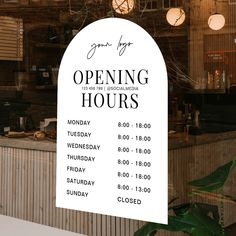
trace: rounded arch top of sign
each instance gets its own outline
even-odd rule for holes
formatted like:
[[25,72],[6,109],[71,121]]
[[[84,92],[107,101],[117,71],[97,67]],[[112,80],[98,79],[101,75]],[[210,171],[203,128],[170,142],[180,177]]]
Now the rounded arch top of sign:
[[[145,101],[139,101],[152,94],[146,94],[146,90],[151,87],[156,94],[160,94],[167,93],[167,79],[165,62],[161,53],[157,45],[151,36],[142,28],[136,24],[127,20],[116,18],[107,18],[95,22],[89,25],[76,35],[68,47],[61,62],[59,78],[59,92],[68,91],[64,89],[66,87],[76,93],[79,87],[86,86],[92,88],[98,86],[102,86],[104,90],[99,92],[103,93],[106,88],[110,91],[122,91],[125,85],[127,90],[139,87],[139,93],[145,92],[145,96],[139,99],[133,95],[133,101],[127,98],[127,102],[121,104],[117,101],[116,105],[110,104],[98,96],[95,103],[91,101],[91,105],[79,99],[80,104],[90,108],[111,108],[119,109],[135,110],[143,104],[144,105]],[[63,91],[60,90],[61,83],[63,86]]]
[[[167,75],[165,63],[160,50],[151,36],[141,27],[130,21],[117,18],[106,18],[90,24],[80,31],[72,40],[65,52],[60,65],[58,83],[57,170],[57,206],[98,213],[163,223],[167,223],[167,107]],[[86,171],[80,173],[82,179],[92,178],[95,182],[88,191],[77,190],[76,185],[65,183],[69,174],[73,174],[72,153],[76,152],[80,156],[93,156],[97,161],[95,165],[87,167]],[[97,198],[102,190],[106,196],[100,199],[101,204],[97,207]],[[124,176],[120,173],[127,173],[126,188],[122,185]],[[156,201],[158,212],[153,210],[150,201]],[[131,207],[129,212],[123,213],[122,205]],[[125,168],[126,164],[133,170],[129,173]],[[143,184],[143,178],[149,179],[148,184]],[[76,196],[80,196],[80,201],[76,201]],[[103,168],[107,170],[97,173]],[[151,212],[147,217],[146,212]],[[143,158],[148,156],[147,161]]]

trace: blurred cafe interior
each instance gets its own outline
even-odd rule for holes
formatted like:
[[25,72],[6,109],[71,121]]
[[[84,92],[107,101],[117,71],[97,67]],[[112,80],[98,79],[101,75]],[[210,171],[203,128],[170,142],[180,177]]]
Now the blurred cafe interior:
[[[219,207],[222,224],[226,227],[236,222],[236,208],[231,201],[224,201],[211,195],[207,197],[196,195],[189,199],[191,188],[188,183],[193,180],[206,176],[217,168],[232,160],[236,154],[236,0],[230,0],[0,0],[0,214],[87,235],[131,236],[142,226],[144,222],[127,219],[65,209],[55,208],[56,138],[57,106],[57,77],[61,59],[69,43],[78,32],[89,24],[97,20],[109,17],[117,17],[130,20],[144,28],[154,39],[162,52],[168,72],[168,108],[169,200],[177,199],[174,204],[196,201],[206,204],[212,204]],[[233,171],[223,189],[225,195],[236,196],[235,179],[236,175]],[[156,235],[187,235],[174,232],[170,233],[162,231]]]

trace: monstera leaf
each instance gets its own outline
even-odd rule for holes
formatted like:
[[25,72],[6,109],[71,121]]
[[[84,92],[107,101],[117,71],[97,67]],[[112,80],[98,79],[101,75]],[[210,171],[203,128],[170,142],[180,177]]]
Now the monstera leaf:
[[[215,206],[209,205],[210,206],[209,210],[205,205],[202,209],[201,204],[186,204],[172,208],[175,214],[174,216],[169,216],[168,221],[168,225],[153,223],[147,223],[137,231],[135,232],[134,236],[154,236],[154,234],[160,230],[163,230],[179,232],[184,232],[192,236],[226,236],[226,233],[222,227],[219,223],[219,216]],[[195,193],[209,197],[207,194],[210,194],[210,198],[218,198],[220,194],[214,192],[222,189],[227,179],[232,171],[236,165],[236,157],[235,159],[220,167],[206,177],[196,180],[189,182],[195,189]],[[230,201],[235,203],[236,201],[232,197],[220,195],[220,199]],[[209,212],[212,212],[213,218],[209,217]]]
[[222,189],[224,185],[232,170],[235,168],[236,164],[236,157],[235,159],[222,166],[221,166],[218,168],[213,172],[207,176],[203,178],[196,180],[190,182],[190,185],[194,187],[199,191],[212,192]]
[[179,232],[181,231],[193,236],[224,236],[223,231],[221,226],[218,222],[211,218],[196,204],[191,205],[187,204],[175,210],[176,216],[169,216],[168,221],[168,225],[159,224],[155,223],[149,223],[145,224],[142,228],[135,232],[134,236],[143,236],[152,235],[152,233],[162,229],[163,230]]

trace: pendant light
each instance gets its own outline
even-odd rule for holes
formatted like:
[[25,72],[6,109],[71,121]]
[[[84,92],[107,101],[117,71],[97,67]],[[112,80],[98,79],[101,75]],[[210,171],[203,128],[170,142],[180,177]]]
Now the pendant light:
[[134,0],[112,0],[112,6],[116,13],[117,12],[119,14],[127,14],[133,10],[134,6]]
[[225,24],[225,19],[223,15],[219,13],[215,13],[213,14],[209,17],[208,22],[209,27],[213,30],[219,30],[223,28]]
[[208,23],[209,27],[213,30],[219,30],[223,28],[225,24],[225,18],[222,14],[218,13],[217,12],[217,7],[216,0],[215,1],[215,7],[216,13],[212,14],[208,19]]
[[185,13],[183,9],[181,8],[177,8],[178,7],[174,8],[170,8],[167,13],[166,16],[167,21],[170,25],[174,26],[178,26],[182,24],[185,20]]

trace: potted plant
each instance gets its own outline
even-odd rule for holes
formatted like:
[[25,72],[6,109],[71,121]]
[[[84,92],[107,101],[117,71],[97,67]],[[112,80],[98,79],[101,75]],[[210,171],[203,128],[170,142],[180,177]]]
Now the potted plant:
[[[159,230],[165,230],[175,232],[183,232],[188,235],[195,236],[236,236],[236,224],[233,224],[227,227],[224,227],[221,217],[219,215],[219,206],[212,205],[195,202],[191,203],[193,202],[170,207],[169,209],[172,213],[168,218],[168,225],[161,224],[155,223],[146,223],[145,225],[135,232],[134,236],[151,236],[158,235]],[[206,198],[216,200],[223,206],[224,202],[229,202],[235,205],[236,201],[232,196],[227,196],[221,193],[226,182],[230,174],[236,165],[236,157],[235,159],[220,167],[206,177],[192,181],[189,183],[193,188],[189,195],[190,198],[195,195]],[[171,201],[172,204],[175,199]]]

